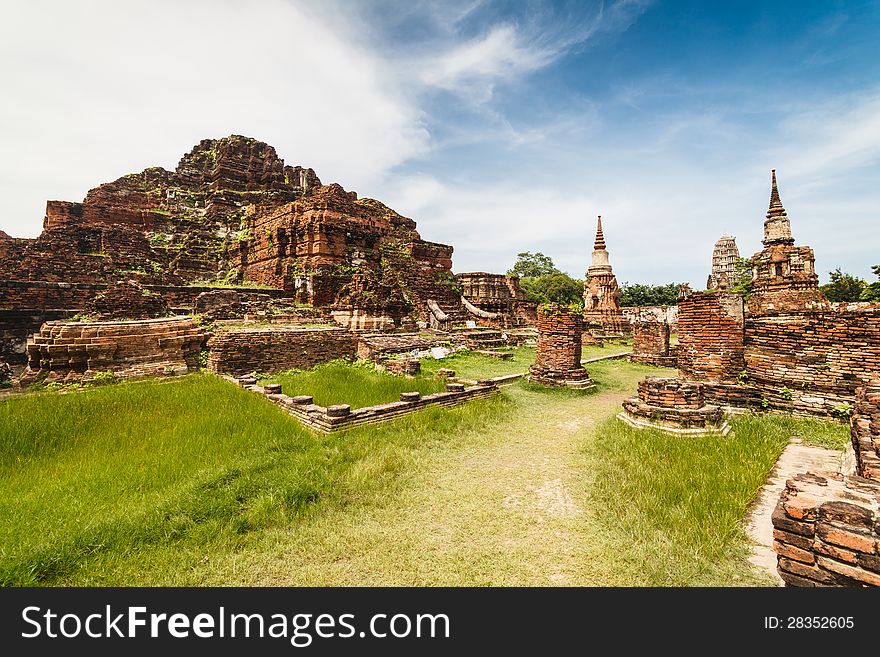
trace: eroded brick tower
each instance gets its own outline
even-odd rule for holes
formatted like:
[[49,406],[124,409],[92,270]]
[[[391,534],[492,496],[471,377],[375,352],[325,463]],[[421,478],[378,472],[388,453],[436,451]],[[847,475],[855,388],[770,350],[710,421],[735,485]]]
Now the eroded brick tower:
[[752,257],[753,295],[749,301],[749,312],[760,314],[786,311],[827,309],[830,304],[819,288],[819,280],[815,270],[815,254],[810,246],[795,246],[789,219],[780,198],[775,169],[771,173],[771,193],[769,206],[764,223],[763,249]]

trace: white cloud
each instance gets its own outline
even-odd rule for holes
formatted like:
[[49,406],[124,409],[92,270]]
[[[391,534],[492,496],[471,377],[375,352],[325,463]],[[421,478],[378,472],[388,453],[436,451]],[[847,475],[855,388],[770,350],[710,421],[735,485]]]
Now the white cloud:
[[553,60],[558,54],[552,50],[526,44],[514,25],[498,25],[482,37],[455,46],[448,51],[435,55],[432,60],[420,63],[419,68],[423,70],[421,78],[424,84],[452,91],[463,85],[470,88],[472,82],[504,80],[541,68]]
[[34,236],[39,230],[46,198],[80,200],[90,187],[153,164],[173,168],[181,155],[202,138],[240,133],[267,141],[291,164],[313,166],[326,181],[338,180],[349,188],[368,187],[401,161],[424,153],[431,142],[415,100],[405,95],[382,58],[345,38],[344,32],[297,5],[275,0],[258,3],[153,1],[136,3],[104,1],[68,3],[30,2],[7,7],[0,31],[0,80],[4,99],[0,107],[0,143],[4,144],[0,167],[0,190],[3,200],[0,228],[13,235]]

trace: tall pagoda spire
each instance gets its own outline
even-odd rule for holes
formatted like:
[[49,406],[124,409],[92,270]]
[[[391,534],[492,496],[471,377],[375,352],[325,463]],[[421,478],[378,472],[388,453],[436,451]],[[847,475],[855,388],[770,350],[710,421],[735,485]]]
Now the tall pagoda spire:
[[775,168],[771,174],[771,191],[770,202],[764,224],[764,236],[763,243],[765,247],[776,245],[794,245],[794,240],[791,233],[790,221],[781,201],[778,189]]
[[594,244],[594,250],[605,250],[606,248],[602,227],[602,219],[601,215],[598,216],[596,236]]

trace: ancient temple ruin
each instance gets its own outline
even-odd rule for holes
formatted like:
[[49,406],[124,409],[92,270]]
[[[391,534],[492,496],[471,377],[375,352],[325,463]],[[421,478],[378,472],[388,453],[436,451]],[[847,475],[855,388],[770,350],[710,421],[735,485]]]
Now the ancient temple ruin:
[[611,266],[602,228],[602,219],[599,215],[591,263],[586,273],[583,296],[584,300],[584,319],[588,331],[609,335],[627,333],[629,325],[621,310],[619,300],[620,294],[619,287]]
[[716,241],[713,251],[711,272],[707,281],[707,289],[715,289],[726,290],[736,283],[740,273],[737,266],[740,259],[740,255],[734,236],[723,235]]
[[[772,175],[770,203],[764,224],[764,249],[754,256],[750,294],[745,297],[718,289],[702,292],[685,291],[679,300],[677,364],[680,382],[699,382],[705,404],[726,409],[774,409],[801,415],[837,416],[853,404],[858,389],[880,373],[880,303],[829,303],[818,287],[812,248],[794,245],[789,219],[782,204],[774,171]],[[681,403],[672,404],[668,413],[651,412],[669,425]],[[630,411],[649,413],[642,400],[635,398],[628,403]],[[683,428],[688,413],[680,413]]]
[[[452,274],[452,246],[422,240],[414,222],[374,199],[362,198],[336,184],[324,185],[312,169],[286,165],[271,146],[255,139],[234,135],[220,139],[204,139],[182,158],[172,172],[155,166],[90,190],[82,202],[48,201],[42,234],[34,240],[0,235],[0,360],[21,365],[27,360],[26,341],[46,321],[60,320],[84,311],[118,281],[130,281],[158,298],[177,314],[197,310],[200,295],[214,295],[218,286],[236,286],[224,304],[253,313],[272,305],[282,308],[305,304],[327,310],[337,323],[352,329],[383,329],[427,325],[432,314],[429,304],[459,318],[461,325],[481,312],[498,326],[527,324],[534,315],[534,305],[526,301],[515,280],[500,281],[487,273],[480,282],[466,275],[459,283]],[[463,304],[460,287],[463,283],[474,296],[471,313]]]
[[781,201],[774,168],[771,175],[771,197],[764,224],[763,250],[753,255],[751,260],[753,269],[752,288],[753,295],[749,302],[750,311],[757,314],[770,312],[812,310],[827,310],[831,306],[819,288],[819,280],[815,270],[815,256],[811,247],[805,246],[795,246],[789,219]]
[[470,319],[478,323],[505,328],[524,326],[533,326],[536,320],[537,303],[529,300],[521,287],[517,276],[480,272],[456,273],[455,280],[461,293],[463,305]]

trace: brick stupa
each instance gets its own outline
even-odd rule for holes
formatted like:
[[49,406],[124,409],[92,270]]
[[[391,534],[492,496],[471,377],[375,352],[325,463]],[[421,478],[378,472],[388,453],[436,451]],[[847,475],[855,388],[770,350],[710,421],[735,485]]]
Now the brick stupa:
[[589,331],[604,334],[620,334],[628,331],[629,325],[621,310],[619,301],[620,293],[619,287],[611,266],[602,228],[602,219],[599,215],[591,264],[587,270],[583,296],[584,300],[584,320]]

